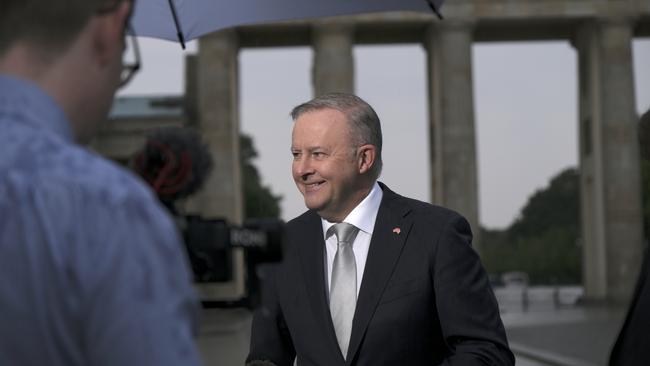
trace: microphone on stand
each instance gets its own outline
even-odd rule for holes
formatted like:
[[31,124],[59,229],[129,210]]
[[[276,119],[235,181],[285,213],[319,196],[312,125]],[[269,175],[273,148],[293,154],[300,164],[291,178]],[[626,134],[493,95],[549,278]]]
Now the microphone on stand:
[[174,201],[187,197],[199,190],[207,179],[212,170],[213,160],[208,147],[202,142],[199,134],[193,130],[186,128],[173,127],[158,129],[149,134],[145,146],[135,154],[132,162],[133,170],[149,184],[163,204],[174,212]]

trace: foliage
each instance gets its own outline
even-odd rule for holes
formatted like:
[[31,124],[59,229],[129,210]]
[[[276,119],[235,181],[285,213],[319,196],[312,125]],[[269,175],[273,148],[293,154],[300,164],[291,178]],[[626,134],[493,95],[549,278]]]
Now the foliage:
[[569,168],[552,178],[549,186],[534,193],[530,198],[513,224],[504,230],[494,230],[482,229],[482,257],[487,270],[492,273],[501,273],[511,271],[523,271],[528,273],[532,283],[551,283],[555,284],[576,283],[581,282],[581,248],[577,245],[580,233],[579,198],[579,176],[576,168]]
[[251,137],[242,133],[240,136],[240,147],[242,176],[244,187],[245,210],[244,215],[245,219],[254,218],[280,218],[280,206],[281,196],[273,194],[271,190],[268,186],[262,185],[260,175],[256,167],[254,166],[253,161],[258,155]]
[[[549,187],[539,190],[532,195],[513,224],[506,229],[498,230],[481,229],[482,247],[482,258],[487,270],[494,274],[512,271],[523,271],[528,273],[532,283],[581,283],[581,264],[582,248],[578,245],[580,236],[580,205],[579,174],[576,169],[572,168],[562,172],[551,180]],[[650,109],[641,118],[639,125],[641,183],[645,237],[650,234]]]
[[579,174],[575,168],[568,168],[551,179],[549,187],[537,191],[531,196],[518,217],[508,230],[509,236],[515,241],[536,236],[555,228],[562,228],[575,237],[579,236]]

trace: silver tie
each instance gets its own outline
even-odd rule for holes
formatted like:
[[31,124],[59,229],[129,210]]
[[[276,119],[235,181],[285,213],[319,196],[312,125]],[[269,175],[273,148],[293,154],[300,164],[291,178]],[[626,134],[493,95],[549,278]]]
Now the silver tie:
[[344,357],[346,359],[350,338],[353,318],[355,310],[357,297],[356,290],[357,285],[356,280],[356,263],[352,246],[358,232],[358,228],[348,223],[339,223],[334,225],[328,230],[328,234],[335,233],[338,243],[336,252],[333,263],[330,291],[330,310],[339,346]]

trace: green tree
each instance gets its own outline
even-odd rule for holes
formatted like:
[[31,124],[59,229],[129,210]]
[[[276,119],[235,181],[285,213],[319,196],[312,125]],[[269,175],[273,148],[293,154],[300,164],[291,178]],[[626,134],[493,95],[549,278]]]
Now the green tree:
[[[488,271],[495,274],[517,270],[528,272],[532,282],[543,283],[576,283],[581,281],[581,264],[582,250],[577,244],[580,237],[580,201],[579,172],[574,168],[570,168],[552,178],[549,187],[536,191],[530,198],[513,224],[504,230],[482,229],[483,261]],[[642,180],[641,184],[645,235],[650,236],[650,109],[641,118],[639,124],[639,137],[641,157],[640,167]]]
[[579,175],[576,168],[568,168],[552,178],[548,187],[536,191],[528,200],[518,217],[508,230],[509,236],[515,240],[537,236],[549,230],[556,228],[562,228],[570,233],[577,239],[580,227],[579,222],[580,215],[579,200]]
[[504,230],[482,230],[483,262],[490,273],[501,273],[509,271],[524,271],[528,273],[532,283],[578,283],[581,279],[581,249],[578,245],[580,231],[579,174],[575,168],[568,168],[552,178],[548,187],[536,191],[529,199],[514,223]]
[[242,133],[240,136],[240,152],[242,176],[244,187],[245,210],[244,215],[245,219],[256,218],[279,218],[281,213],[280,206],[281,196],[273,194],[269,187],[262,185],[260,175],[257,169],[253,163],[253,161],[258,155],[251,137]]

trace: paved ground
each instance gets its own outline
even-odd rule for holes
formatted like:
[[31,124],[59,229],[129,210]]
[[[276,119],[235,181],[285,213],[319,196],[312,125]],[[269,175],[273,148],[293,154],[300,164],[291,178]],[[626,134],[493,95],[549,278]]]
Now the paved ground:
[[203,357],[205,366],[243,366],[249,347],[251,316],[247,310],[239,309],[230,310],[218,309],[209,309],[204,311],[200,335],[198,341],[198,345]]
[[530,288],[527,302],[521,301],[521,293],[518,299],[513,289],[496,291],[502,311],[502,317],[512,349],[517,355],[551,365],[564,366],[590,366],[607,365],[610,351],[621,327],[626,309],[596,305],[576,305],[571,301],[558,301],[558,299],[571,299],[570,291],[576,292],[578,288],[568,289],[561,297],[549,287]]
[[610,351],[622,323],[624,312],[619,309],[611,309],[595,307],[582,307],[571,309],[560,309],[552,311],[524,314],[503,315],[511,348],[519,354],[560,365],[575,366],[606,365]]
[[[508,334],[509,341],[517,359],[517,366],[595,366],[606,365],[610,350],[622,323],[625,309],[593,306],[568,305],[572,302],[572,288],[561,294],[549,288],[533,288],[529,293],[528,305],[523,307],[519,290],[513,289],[496,291],[502,311],[502,318]],[[250,329],[250,312],[241,309],[229,310],[210,309],[205,311],[198,345],[203,355],[206,366],[243,366],[249,345]]]

